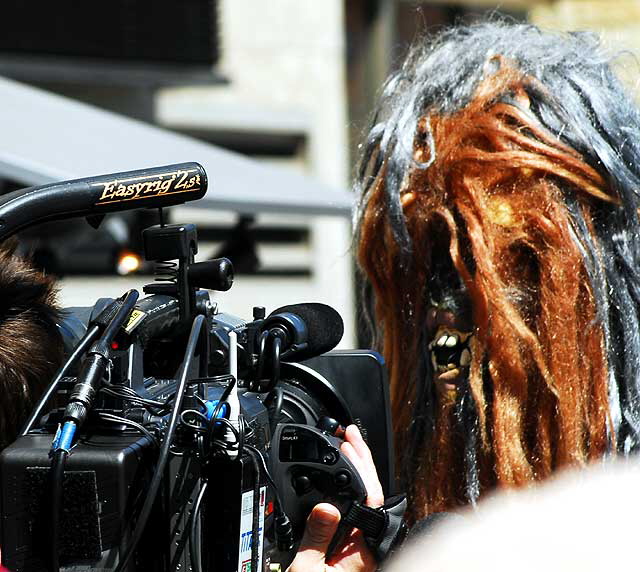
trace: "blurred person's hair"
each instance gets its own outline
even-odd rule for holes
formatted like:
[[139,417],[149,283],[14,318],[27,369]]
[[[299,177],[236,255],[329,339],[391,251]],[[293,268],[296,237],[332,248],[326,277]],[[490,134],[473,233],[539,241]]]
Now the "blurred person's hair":
[[17,256],[15,252],[16,242],[11,240],[0,245],[0,392],[2,396],[0,403],[0,449],[12,442],[31,411],[33,406],[51,380],[62,360],[62,339],[57,327],[58,311],[55,301],[56,292],[53,279],[36,270],[27,259]]

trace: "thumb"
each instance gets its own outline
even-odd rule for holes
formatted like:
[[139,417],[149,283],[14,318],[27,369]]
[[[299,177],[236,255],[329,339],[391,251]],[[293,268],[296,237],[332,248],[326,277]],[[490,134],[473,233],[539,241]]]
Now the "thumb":
[[334,505],[323,503],[315,506],[308,518],[304,534],[297,554],[289,569],[289,572],[324,572],[325,556],[330,543],[337,530],[340,519],[340,512]]

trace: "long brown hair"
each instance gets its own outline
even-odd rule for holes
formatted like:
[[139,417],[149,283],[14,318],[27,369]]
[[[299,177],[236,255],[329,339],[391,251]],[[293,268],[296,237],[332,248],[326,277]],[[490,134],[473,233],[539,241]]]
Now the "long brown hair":
[[566,199],[570,196],[588,229],[592,231],[601,204],[614,205],[619,201],[600,174],[580,154],[542,126],[530,109],[529,96],[537,81],[504,61],[477,86],[469,103],[452,113],[427,110],[420,120],[413,142],[414,165],[405,175],[398,195],[411,250],[408,258],[390,222],[385,161],[368,186],[358,234],[358,261],[371,285],[375,302],[374,313],[390,375],[396,445],[401,463],[412,465],[412,518],[469,502],[465,463],[465,439],[458,421],[462,405],[441,400],[434,409],[430,430],[413,446],[416,400],[435,399],[419,393],[426,367],[419,362],[426,342],[424,333],[433,250],[445,248],[470,298],[474,328],[474,342],[466,399],[474,411],[477,440],[473,445],[481,492],[496,486],[523,486],[567,465],[581,465],[616,448],[609,408],[607,349],[581,241]]

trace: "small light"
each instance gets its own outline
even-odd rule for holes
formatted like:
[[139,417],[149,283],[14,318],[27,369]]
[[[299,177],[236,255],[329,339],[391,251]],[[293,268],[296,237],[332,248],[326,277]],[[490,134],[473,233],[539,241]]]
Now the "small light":
[[273,501],[269,501],[267,504],[265,511],[265,516],[268,516],[274,512],[274,505]]
[[141,260],[137,254],[129,252],[124,252],[120,254],[117,264],[116,270],[118,274],[123,276],[136,272],[140,268]]
[[111,344],[111,349],[114,350],[118,350],[120,347],[118,342],[116,341],[112,341]]

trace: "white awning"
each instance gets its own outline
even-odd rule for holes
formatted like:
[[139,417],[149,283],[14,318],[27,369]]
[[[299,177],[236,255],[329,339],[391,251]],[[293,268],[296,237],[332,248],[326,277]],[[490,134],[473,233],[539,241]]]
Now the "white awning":
[[267,212],[349,216],[353,202],[353,195],[346,190],[332,189],[312,178],[281,168],[263,165],[253,160],[207,143],[4,78],[0,78],[0,177],[8,178],[27,186],[188,161],[197,161],[203,165],[209,175],[209,190],[204,198],[190,205],[250,214]]

